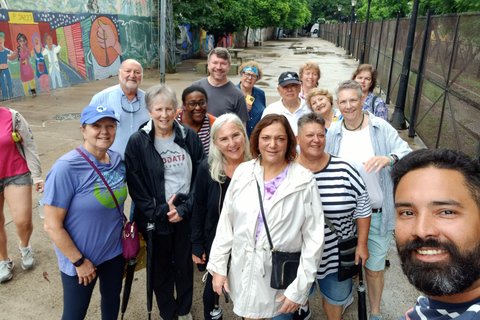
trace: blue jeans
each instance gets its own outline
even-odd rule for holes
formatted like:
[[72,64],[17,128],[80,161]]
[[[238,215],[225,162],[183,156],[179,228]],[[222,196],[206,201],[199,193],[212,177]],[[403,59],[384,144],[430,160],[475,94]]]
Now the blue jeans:
[[120,296],[122,285],[125,261],[122,254],[110,260],[104,262],[97,266],[96,277],[91,283],[86,286],[79,284],[78,276],[71,276],[61,273],[64,297],[64,306],[62,320],[81,320],[85,318],[96,281],[100,279],[101,308],[102,320],[116,320],[118,316],[120,304]]

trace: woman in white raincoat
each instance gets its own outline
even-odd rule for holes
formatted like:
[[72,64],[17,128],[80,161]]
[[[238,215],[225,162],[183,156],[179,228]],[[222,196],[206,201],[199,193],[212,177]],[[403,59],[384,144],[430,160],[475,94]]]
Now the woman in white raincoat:
[[[258,123],[251,137],[250,144],[251,153],[256,159],[239,165],[234,174],[226,195],[207,269],[213,276],[213,288],[218,294],[222,294],[222,286],[230,294],[234,304],[234,313],[247,319],[261,319],[270,318],[279,314],[293,312],[305,303],[319,265],[324,243],[323,212],[316,182],[311,172],[294,161],[296,154],[296,140],[285,116],[272,114],[265,117]],[[270,282],[272,266],[270,249],[260,209],[256,179],[261,187],[265,214],[275,250],[289,252],[301,252],[300,264],[297,273],[297,277],[284,291],[270,288]],[[227,279],[227,264],[231,255],[231,264]]]

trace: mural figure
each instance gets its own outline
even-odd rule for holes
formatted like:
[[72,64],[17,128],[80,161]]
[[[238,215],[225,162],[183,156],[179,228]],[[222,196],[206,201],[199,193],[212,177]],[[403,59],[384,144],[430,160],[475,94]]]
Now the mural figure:
[[176,41],[178,42],[176,43],[181,45],[181,50],[182,60],[188,59],[189,58],[193,56],[193,45],[191,39],[192,35],[189,31],[190,25],[188,24],[186,25],[179,25],[178,27],[180,31],[180,38]]
[[48,56],[49,61],[49,65],[48,72],[50,74],[52,81],[52,85],[53,89],[57,89],[57,81],[59,87],[63,87],[62,82],[59,63],[57,54],[60,52],[62,46],[64,45],[63,40],[61,40],[58,46],[53,43],[53,39],[51,35],[45,32],[44,41],[46,46],[42,53],[43,56]]
[[88,0],[87,3],[87,11],[91,13],[99,13],[100,11],[99,5],[98,4],[98,0]]
[[34,48],[32,51],[35,57],[36,61],[36,75],[39,80],[42,91],[48,91],[50,90],[48,70],[47,69],[45,60],[43,54],[43,48],[39,34],[35,32],[32,36],[32,43],[34,44]]
[[22,33],[18,33],[16,38],[18,46],[17,47],[17,52],[14,52],[14,56],[20,61],[20,76],[25,94],[25,96],[29,96],[29,88],[32,95],[36,94],[36,90],[33,69],[30,63],[29,58],[33,56],[33,51],[29,50],[27,37]]
[[0,31],[0,84],[2,92],[2,99],[8,99],[13,98],[12,81],[10,71],[8,65],[8,60],[15,60],[15,56],[13,55],[13,51],[9,49],[4,47],[5,37],[5,33]]

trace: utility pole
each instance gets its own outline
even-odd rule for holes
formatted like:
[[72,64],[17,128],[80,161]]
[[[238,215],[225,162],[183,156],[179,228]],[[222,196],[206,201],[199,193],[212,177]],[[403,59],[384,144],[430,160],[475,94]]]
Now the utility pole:
[[339,47],[339,40],[340,28],[341,12],[342,6],[343,5],[339,4],[338,5],[339,19],[337,24],[338,28],[337,31],[337,40],[336,47]]
[[355,6],[357,2],[357,0],[351,0],[352,7],[351,20],[349,35],[348,45],[347,47],[346,54],[349,55],[351,54],[350,48],[351,44],[352,33],[353,29],[353,24],[354,18]]

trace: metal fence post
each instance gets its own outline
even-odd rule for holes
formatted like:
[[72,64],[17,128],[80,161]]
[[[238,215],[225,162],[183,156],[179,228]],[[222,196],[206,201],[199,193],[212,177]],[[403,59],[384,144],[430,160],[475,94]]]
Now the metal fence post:
[[391,81],[393,70],[394,61],[396,48],[397,39],[399,26],[400,15],[398,12],[397,15],[394,40],[392,51],[392,55],[391,59],[389,76],[388,81],[386,97],[386,103],[389,104],[390,102],[390,91]]
[[433,9],[429,9],[427,13],[426,23],[424,36],[422,46],[420,59],[418,69],[416,82],[414,94],[411,111],[410,120],[409,133],[409,137],[415,137],[415,127],[416,123],[417,109],[419,104],[420,94],[420,86],[421,86],[424,68],[424,60],[429,40],[429,29],[431,16],[433,15],[434,11]]
[[379,70],[378,69],[379,57],[380,56],[381,42],[383,30],[384,20],[385,22],[385,17],[382,17],[381,26],[380,28],[379,39],[378,47],[377,56],[375,69]]
[[368,4],[366,18],[366,22],[365,26],[364,35],[362,43],[362,47],[361,56],[359,61],[359,65],[363,64],[364,62],[365,53],[366,47],[367,34],[368,30],[369,14],[370,10],[371,0],[368,0]]
[[414,0],[410,21],[409,27],[409,31],[407,39],[407,46],[406,46],[404,58],[402,66],[402,72],[400,80],[394,112],[392,118],[392,126],[397,129],[406,129],[405,117],[404,113],[406,97],[407,93],[409,75],[415,35],[415,30],[418,11],[419,0]]

